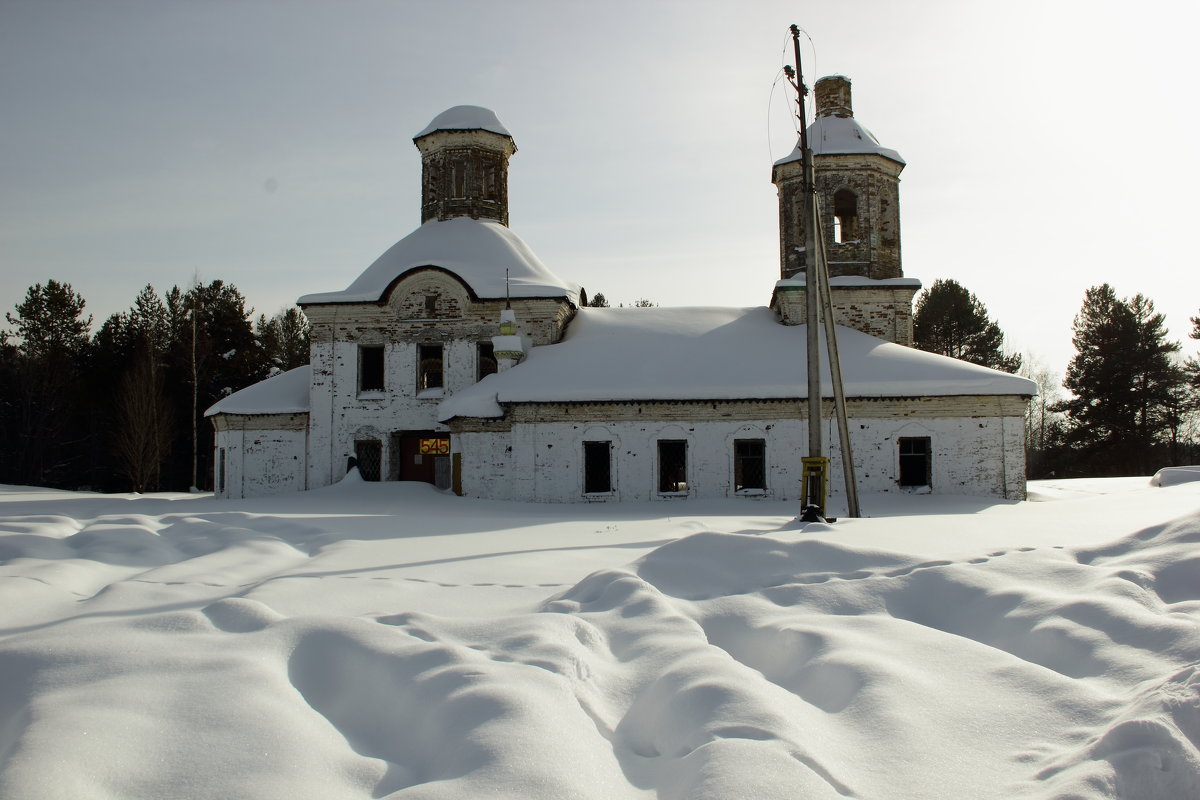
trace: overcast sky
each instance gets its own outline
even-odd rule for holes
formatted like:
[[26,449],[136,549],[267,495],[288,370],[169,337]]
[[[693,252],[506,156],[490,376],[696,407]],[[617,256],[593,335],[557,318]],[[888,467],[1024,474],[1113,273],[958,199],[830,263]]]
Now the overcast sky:
[[420,158],[410,138],[449,105],[476,104],[492,108],[517,140],[510,173],[511,225],[554,272],[616,302],[648,298],[665,305],[764,305],[778,276],[777,212],[769,165],[792,149],[796,139],[777,72],[791,56],[787,25],[800,24],[816,44],[803,48],[807,78],[840,72],[853,80],[855,116],[908,162],[901,185],[903,267],[908,278],[955,278],[979,296],[1019,350],[1033,352],[1061,373],[1072,353],[1071,324],[1087,287],[1107,281],[1123,296],[1141,292],[1153,299],[1187,354],[1196,352],[1187,317],[1200,313],[1200,277],[1193,240],[1200,172],[1195,142],[1197,5],[1179,2],[894,2],[511,2],[71,0],[0,0],[0,306],[10,311],[33,282],[68,280],[86,299],[96,322],[130,305],[139,289],[222,279],[237,285],[257,311],[273,314],[305,293],[339,290],[419,223]]

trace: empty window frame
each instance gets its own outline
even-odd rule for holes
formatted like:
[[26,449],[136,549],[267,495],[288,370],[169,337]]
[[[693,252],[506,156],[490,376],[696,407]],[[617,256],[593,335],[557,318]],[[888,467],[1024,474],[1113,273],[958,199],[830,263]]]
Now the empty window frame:
[[418,366],[417,387],[418,391],[443,387],[443,346],[439,344],[423,344],[418,346]]
[[584,485],[583,490],[585,494],[609,493],[613,490],[612,473],[612,443],[608,441],[584,441],[583,445],[584,467]]
[[858,223],[857,196],[850,189],[840,189],[834,195],[834,241],[840,243],[855,241],[858,237]]
[[735,492],[740,492],[746,490],[765,490],[765,439],[736,439],[734,443],[734,484]]
[[360,345],[358,349],[358,391],[363,392],[384,390],[384,347],[380,345]]
[[899,455],[899,486],[931,486],[931,437],[902,437],[898,439]]
[[479,342],[477,345],[477,380],[481,380],[488,375],[497,373],[497,363],[494,353],[494,345],[490,342]]
[[355,449],[357,464],[361,477],[367,481],[379,481],[381,476],[382,450],[382,443],[378,440],[360,440],[355,442]]
[[683,440],[658,440],[658,491],[665,493],[687,492],[688,488],[687,477],[687,442]]

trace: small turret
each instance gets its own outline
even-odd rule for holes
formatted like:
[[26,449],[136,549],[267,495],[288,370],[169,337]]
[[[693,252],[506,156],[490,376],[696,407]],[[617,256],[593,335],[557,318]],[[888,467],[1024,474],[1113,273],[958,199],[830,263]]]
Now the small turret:
[[432,219],[444,220],[456,217],[469,217],[475,219],[494,219],[507,226],[509,222],[507,181],[509,157],[517,150],[512,136],[492,111],[476,106],[455,106],[441,113],[413,139],[422,155],[422,224]]
[[527,346],[523,337],[517,333],[516,317],[514,309],[506,308],[501,313],[499,329],[499,335],[492,337],[494,356],[497,362],[497,370],[501,372],[519,363],[523,358],[526,352]]

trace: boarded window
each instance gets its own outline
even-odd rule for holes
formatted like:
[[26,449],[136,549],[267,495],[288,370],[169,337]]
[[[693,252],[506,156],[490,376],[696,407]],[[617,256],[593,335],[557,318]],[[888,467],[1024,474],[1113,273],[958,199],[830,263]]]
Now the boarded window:
[[658,445],[658,492],[684,492],[688,490],[687,477],[687,442],[683,440],[659,440]]
[[931,473],[931,441],[929,437],[903,437],[898,439],[899,453],[899,485],[904,486],[929,486]]
[[359,356],[359,377],[358,388],[360,392],[367,391],[384,391],[384,346],[370,345],[360,345],[358,350]]
[[490,342],[481,342],[477,344],[477,380],[481,380],[488,375],[497,373],[497,363],[494,354],[494,345]]
[[355,449],[358,468],[363,479],[367,481],[379,481],[381,476],[382,444],[379,440],[361,440],[355,442]]
[[418,390],[434,389],[443,387],[443,346],[439,344],[418,345],[419,368],[417,386]]
[[765,441],[761,439],[739,439],[734,441],[734,475],[735,491],[752,490],[765,490]]
[[584,493],[590,494],[611,492],[613,487],[612,481],[611,458],[611,441],[584,441]]

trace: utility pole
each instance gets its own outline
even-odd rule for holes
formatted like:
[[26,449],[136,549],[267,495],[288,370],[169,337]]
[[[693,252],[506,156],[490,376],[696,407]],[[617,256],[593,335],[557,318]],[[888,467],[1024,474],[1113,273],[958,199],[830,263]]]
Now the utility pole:
[[803,474],[801,519],[824,518],[828,482],[829,460],[823,455],[821,382],[819,337],[820,321],[824,318],[835,409],[837,417],[849,516],[860,517],[849,434],[848,421],[841,375],[828,274],[824,235],[821,228],[815,181],[815,168],[805,115],[805,99],[808,93],[802,72],[798,25],[790,26],[794,46],[795,70],[785,65],[784,70],[797,93],[797,115],[803,159],[803,186],[805,233],[804,267],[805,285],[809,456],[802,459]]

